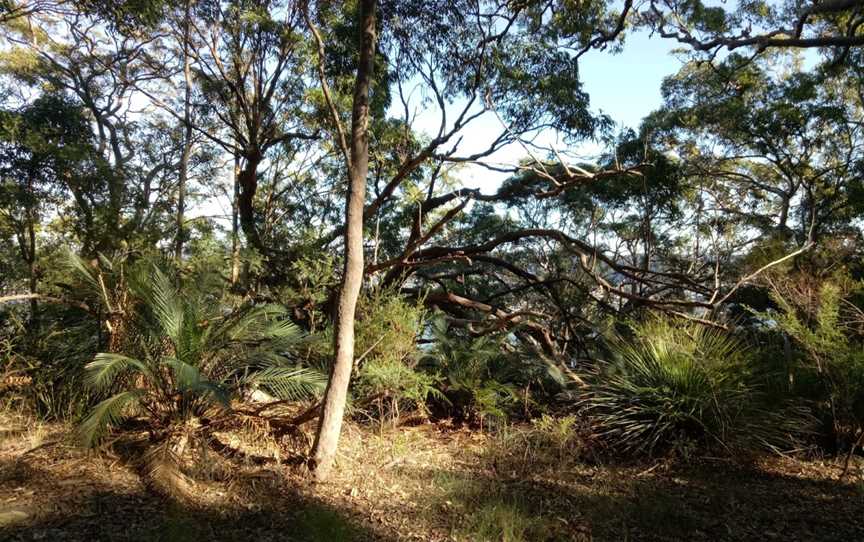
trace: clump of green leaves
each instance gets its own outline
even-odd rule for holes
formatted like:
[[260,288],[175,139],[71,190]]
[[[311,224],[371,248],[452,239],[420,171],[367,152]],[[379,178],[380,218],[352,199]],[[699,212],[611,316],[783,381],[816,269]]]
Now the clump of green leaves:
[[672,449],[686,454],[703,447],[738,452],[763,447],[785,447],[808,426],[806,412],[784,405],[768,404],[760,383],[752,374],[747,346],[726,332],[699,324],[655,317],[632,327],[633,338],[617,337],[612,341],[616,357],[585,378],[587,385],[581,393],[580,405],[583,413],[590,419],[598,438],[616,451],[635,454],[649,454]]
[[370,412],[382,422],[389,418],[395,425],[403,412],[418,411],[424,416],[427,412],[427,402],[431,396],[446,400],[436,387],[437,380],[434,376],[418,371],[405,363],[374,360],[363,365],[359,373],[354,390],[356,395],[362,398],[365,411]]
[[417,411],[424,416],[427,412],[427,402],[430,396],[441,397],[436,387],[437,378],[417,369],[419,354],[417,343],[424,326],[425,312],[420,303],[408,301],[394,291],[375,289],[363,297],[359,310],[355,349],[360,365],[353,392],[364,411],[383,421],[387,419],[397,423],[402,413]]

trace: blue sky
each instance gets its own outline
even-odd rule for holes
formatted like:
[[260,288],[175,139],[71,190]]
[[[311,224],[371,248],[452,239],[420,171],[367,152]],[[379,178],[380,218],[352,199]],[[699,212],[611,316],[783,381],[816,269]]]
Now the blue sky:
[[617,54],[597,51],[592,51],[583,56],[580,62],[580,77],[590,97],[592,108],[609,114],[615,121],[628,127],[637,128],[642,118],[661,105],[660,87],[664,77],[676,73],[682,64],[671,52],[678,45],[671,40],[649,37],[648,32],[639,32],[628,35],[622,52]]

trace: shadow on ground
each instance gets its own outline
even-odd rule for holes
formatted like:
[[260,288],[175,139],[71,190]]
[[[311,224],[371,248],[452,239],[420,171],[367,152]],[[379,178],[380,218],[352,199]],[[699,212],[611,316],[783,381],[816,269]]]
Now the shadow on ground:
[[[400,494],[377,494],[366,500],[323,498],[323,492],[306,489],[298,479],[284,476],[284,471],[238,468],[221,487],[232,495],[231,499],[201,500],[220,504],[207,506],[163,498],[147,490],[129,468],[114,467],[94,457],[56,454],[0,461],[0,541],[246,541],[350,542],[398,540],[394,529],[367,519],[375,516],[406,521],[413,540],[452,540],[525,542],[594,541],[736,541],[769,540],[820,542],[864,540],[864,487],[828,479],[721,463],[650,469],[627,466],[581,466],[572,470],[559,466],[547,477],[535,473],[509,479],[478,467],[456,470],[429,465],[400,465],[389,470],[369,471],[368,476],[386,475],[388,483],[405,489]],[[333,487],[338,496],[344,488]]]
[[864,491],[861,487],[830,480],[816,480],[761,471],[755,468],[724,465],[685,466],[657,476],[634,477],[634,471],[623,469],[618,479],[614,468],[599,469],[596,475],[573,476],[564,483],[556,481],[485,478],[472,471],[461,472],[406,468],[404,474],[438,489],[437,504],[431,504],[426,514],[440,514],[444,508],[453,513],[450,529],[472,540],[519,540],[544,541],[573,540],[616,541],[751,541],[755,540],[810,541],[814,542],[864,540]]
[[[58,480],[51,472],[20,461],[0,463],[0,495],[11,495],[13,504],[0,500],[0,523],[0,541],[29,541],[33,540],[83,542],[106,541],[162,541],[166,542],[241,541],[377,541],[386,542],[391,539],[363,524],[355,512],[339,510],[286,488],[271,499],[273,505],[201,507],[185,505],[180,502],[158,496],[141,487],[96,483],[74,478]],[[236,486],[260,484],[261,479],[238,477],[231,482],[239,491],[244,489]],[[17,501],[31,503],[15,506],[16,494],[25,497]]]

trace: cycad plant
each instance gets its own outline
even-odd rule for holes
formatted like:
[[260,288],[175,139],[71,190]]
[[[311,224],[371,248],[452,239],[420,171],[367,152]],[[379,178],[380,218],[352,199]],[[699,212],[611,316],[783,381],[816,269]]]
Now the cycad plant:
[[761,446],[780,447],[794,438],[807,424],[807,413],[782,405],[768,405],[758,381],[752,376],[745,346],[726,332],[699,324],[655,317],[633,327],[633,338],[618,337],[612,340],[616,357],[586,377],[587,386],[581,391],[580,407],[591,421],[598,437],[616,450],[627,453],[649,454],[662,450],[676,449],[686,451],[705,446],[737,451]]
[[218,301],[192,289],[182,291],[154,264],[143,266],[143,271],[131,274],[129,281],[130,295],[134,300],[135,341],[126,341],[129,352],[99,353],[86,367],[87,382],[96,390],[109,396],[94,407],[80,425],[80,434],[85,444],[94,445],[129,417],[139,417],[144,421],[158,452],[150,453],[152,471],[165,470],[165,458],[176,460],[191,438],[206,436],[209,420],[230,413],[232,399],[259,388],[281,399],[298,399],[317,394],[326,379],[316,371],[295,366],[291,355],[303,334],[288,318],[284,309],[271,305],[249,307],[231,311],[224,310]]
[[435,340],[435,346],[421,361],[421,366],[436,376],[449,409],[455,409],[456,416],[469,420],[479,422],[481,426],[488,421],[501,421],[506,418],[509,408],[520,400],[519,388],[513,383],[519,379],[518,369],[505,351],[499,338],[489,335],[471,338],[458,337],[452,334],[445,319],[439,316],[431,320],[431,332]]

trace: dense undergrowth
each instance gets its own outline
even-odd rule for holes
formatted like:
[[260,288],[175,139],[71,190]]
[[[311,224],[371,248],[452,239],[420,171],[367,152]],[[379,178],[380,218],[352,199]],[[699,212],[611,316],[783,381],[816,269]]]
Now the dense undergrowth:
[[[839,276],[810,291],[807,298],[774,288],[774,309],[752,314],[757,323],[734,331],[653,315],[605,335],[596,363],[556,364],[539,353],[515,346],[506,333],[475,334],[385,288],[364,295],[359,309],[356,374],[352,388],[351,417],[378,427],[443,420],[499,435],[504,448],[519,448],[528,464],[540,449],[561,460],[602,455],[693,457],[705,453],[744,457],[763,452],[831,453],[854,452],[861,440],[864,385],[857,283]],[[39,418],[77,421],[84,444],[93,445],[130,425],[146,429],[151,445],[165,456],[182,455],[184,448],[227,423],[253,423],[278,442],[289,429],[315,419],[311,408],[322,391],[330,358],[331,329],[326,325],[299,327],[277,299],[268,304],[251,304],[220,286],[219,276],[193,268],[180,276],[167,260],[123,254],[88,262],[68,253],[66,288],[79,306],[62,310],[51,306],[30,320],[14,305],[3,314],[4,403],[28,409]],[[307,417],[292,420],[278,409],[305,404]],[[532,430],[511,434],[508,425],[527,421]],[[306,313],[305,321],[327,322],[324,314]]]

